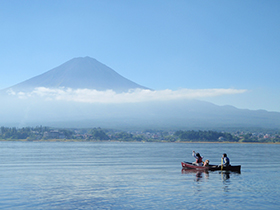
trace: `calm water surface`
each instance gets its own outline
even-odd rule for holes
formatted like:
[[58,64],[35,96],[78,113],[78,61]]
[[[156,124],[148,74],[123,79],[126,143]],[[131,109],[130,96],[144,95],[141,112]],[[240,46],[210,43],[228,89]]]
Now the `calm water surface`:
[[[83,142],[0,142],[0,209],[134,209],[271,209],[280,209],[280,145],[256,144],[228,144],[164,143],[121,143],[111,142],[105,143]],[[182,171],[180,161],[193,161],[192,150],[199,152],[213,164],[219,164],[222,153],[227,153],[233,165],[242,164],[241,173],[226,173],[218,171],[206,173],[199,173],[195,171]]]

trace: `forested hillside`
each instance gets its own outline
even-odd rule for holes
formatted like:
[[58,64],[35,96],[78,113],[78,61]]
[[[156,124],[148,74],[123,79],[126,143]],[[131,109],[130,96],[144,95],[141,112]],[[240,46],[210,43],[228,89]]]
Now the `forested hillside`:
[[0,132],[0,140],[23,140],[30,141],[65,140],[88,141],[128,141],[167,142],[248,142],[271,143],[280,142],[280,132],[276,131],[268,133],[258,132],[246,132],[242,131],[232,132],[221,132],[209,130],[205,131],[200,130],[178,131],[149,130],[139,131],[121,131],[110,129],[95,128],[85,129],[62,129],[38,126],[39,127],[29,127],[17,128],[1,127]]

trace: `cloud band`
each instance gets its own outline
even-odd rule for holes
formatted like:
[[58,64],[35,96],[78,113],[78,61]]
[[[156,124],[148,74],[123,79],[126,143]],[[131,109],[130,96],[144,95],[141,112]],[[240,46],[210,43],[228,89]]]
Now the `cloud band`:
[[133,103],[155,101],[166,101],[180,99],[195,99],[211,97],[215,97],[223,95],[240,94],[248,91],[244,89],[182,89],[173,91],[169,89],[163,90],[134,89],[127,92],[119,93],[114,92],[113,90],[99,91],[92,89],[82,89],[60,88],[55,89],[42,87],[39,87],[30,92],[15,92],[9,89],[9,94],[16,96],[22,99],[31,98],[40,98],[46,100],[69,101],[87,103]]

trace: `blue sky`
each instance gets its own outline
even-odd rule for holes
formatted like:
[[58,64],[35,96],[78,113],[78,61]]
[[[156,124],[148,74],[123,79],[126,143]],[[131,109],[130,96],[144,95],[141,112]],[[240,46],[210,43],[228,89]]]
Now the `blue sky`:
[[139,1],[103,0],[59,0],[23,1],[21,0],[0,1],[0,15],[1,27],[0,40],[1,44],[0,53],[1,58],[0,67],[0,89],[6,88],[47,71],[75,57],[90,56],[110,67],[123,76],[139,84],[159,91],[167,89],[175,91],[182,89],[228,89],[247,90],[237,94],[223,95],[201,98],[219,105],[232,105],[239,108],[256,109],[265,109],[271,111],[280,111],[280,70],[280,12],[280,1],[234,0],[230,1],[218,0],[214,1],[164,0],[156,1],[143,0]]

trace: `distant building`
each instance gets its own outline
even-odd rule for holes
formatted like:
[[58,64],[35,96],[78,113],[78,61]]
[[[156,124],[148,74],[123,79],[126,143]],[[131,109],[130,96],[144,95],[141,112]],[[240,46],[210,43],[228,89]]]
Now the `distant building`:
[[64,132],[60,132],[57,130],[51,130],[53,131],[45,132],[44,133],[44,138],[51,139],[63,139],[67,137],[62,133]]
[[226,139],[225,138],[221,136],[221,137],[218,138],[219,141],[225,141]]

